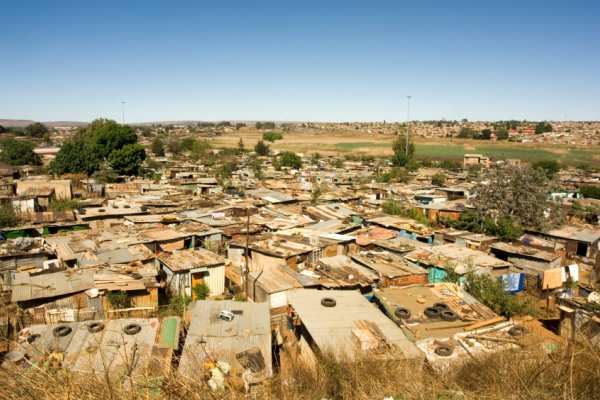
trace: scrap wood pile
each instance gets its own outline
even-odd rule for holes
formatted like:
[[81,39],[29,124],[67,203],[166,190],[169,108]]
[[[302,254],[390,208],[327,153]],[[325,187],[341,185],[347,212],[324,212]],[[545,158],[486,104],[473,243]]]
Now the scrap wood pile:
[[376,324],[370,321],[362,320],[358,320],[354,322],[357,327],[352,330],[353,338],[361,350],[375,352],[385,352],[391,347],[387,342],[384,335]]

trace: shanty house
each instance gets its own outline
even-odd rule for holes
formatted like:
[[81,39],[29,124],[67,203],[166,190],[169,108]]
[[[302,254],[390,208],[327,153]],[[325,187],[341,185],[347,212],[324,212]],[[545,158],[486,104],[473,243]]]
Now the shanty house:
[[422,360],[422,354],[417,348],[404,334],[401,329],[382,313],[362,295],[358,291],[298,289],[287,292],[287,296],[293,318],[292,323],[298,338],[300,352],[300,356],[310,360],[317,353],[323,354],[330,353],[340,359],[354,358],[361,353],[379,354],[389,357],[394,357],[413,360]]
[[186,296],[192,298],[196,297],[192,289],[200,285],[204,284],[208,287],[210,296],[218,296],[223,294],[225,289],[225,260],[218,255],[210,251],[203,249],[188,249],[161,254],[158,258],[161,270],[164,274],[164,278],[169,292],[175,296]]
[[[185,379],[196,381],[218,365],[228,370],[227,374],[243,381],[246,389],[254,398],[265,398],[260,393],[264,381],[272,377],[271,327],[270,322],[269,307],[267,303],[258,303],[227,301],[198,301],[193,304],[191,311],[191,320],[178,369],[179,374]],[[222,388],[217,380],[212,378],[208,383],[214,389]],[[224,313],[228,318],[221,317]],[[225,363],[229,368],[223,367]]]

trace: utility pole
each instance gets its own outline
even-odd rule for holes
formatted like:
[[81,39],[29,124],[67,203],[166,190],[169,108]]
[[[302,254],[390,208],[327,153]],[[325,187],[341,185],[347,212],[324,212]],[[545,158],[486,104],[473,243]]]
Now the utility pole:
[[122,120],[122,123],[124,126],[125,122],[125,106],[126,102],[125,101],[121,101]]
[[410,101],[412,96],[408,95],[407,97],[406,95],[407,101],[407,114],[406,135],[406,142],[405,151],[406,159],[408,160],[409,149],[409,145],[410,125]]
[[248,251],[249,245],[249,233],[250,217],[249,208],[247,205],[246,210],[246,228],[245,253],[245,263],[244,278],[244,282],[246,298],[248,298],[248,278],[249,272],[248,259],[249,253],[248,255],[249,249]]

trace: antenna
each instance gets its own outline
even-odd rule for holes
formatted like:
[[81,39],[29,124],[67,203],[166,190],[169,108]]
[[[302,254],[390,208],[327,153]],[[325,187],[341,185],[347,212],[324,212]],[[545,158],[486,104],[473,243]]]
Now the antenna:
[[126,102],[122,100],[121,103],[122,119],[122,124],[125,124],[125,106]]

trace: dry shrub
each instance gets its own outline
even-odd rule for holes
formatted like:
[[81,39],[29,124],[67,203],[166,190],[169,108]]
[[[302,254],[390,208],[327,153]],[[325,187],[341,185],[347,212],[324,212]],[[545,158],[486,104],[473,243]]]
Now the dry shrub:
[[[271,381],[272,398],[282,400],[319,399],[381,399],[392,395],[394,399],[415,400],[436,399],[440,400],[511,399],[539,400],[562,399],[600,399],[600,354],[597,348],[587,344],[582,346],[561,348],[549,354],[541,349],[522,351],[508,351],[474,359],[443,374],[439,374],[410,362],[393,360],[382,360],[371,356],[359,357],[353,361],[345,360],[340,361],[330,355],[321,356],[318,363],[312,367],[299,363],[290,365]],[[170,376],[162,380],[149,380],[145,383],[112,380],[105,376],[80,378],[62,369],[57,370],[34,367],[27,369],[0,370],[0,399],[82,399],[89,400],[102,399],[123,400],[152,399],[183,399],[187,400],[222,399],[236,400],[245,398],[243,393],[230,389],[220,393],[212,393],[200,379],[189,381]]]

